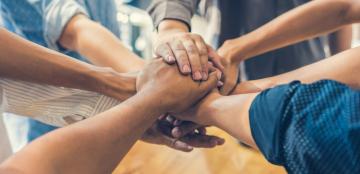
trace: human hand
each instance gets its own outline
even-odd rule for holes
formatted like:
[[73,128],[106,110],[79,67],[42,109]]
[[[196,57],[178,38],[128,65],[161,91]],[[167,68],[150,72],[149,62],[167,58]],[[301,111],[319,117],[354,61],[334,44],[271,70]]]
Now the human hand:
[[[156,121],[144,134],[142,138],[143,141],[148,143],[161,145],[165,145],[169,147],[180,151],[187,152],[192,151],[194,147],[199,148],[210,148],[223,144],[224,140],[219,137],[208,135],[206,135],[206,130],[204,127],[191,122],[183,122],[179,123],[179,120],[176,120],[170,116],[163,116]],[[182,131],[181,136],[176,136],[179,134],[174,135],[172,131],[179,129]],[[177,124],[173,123],[177,122]],[[173,129],[176,127],[177,129]]]
[[[177,118],[177,119],[190,121],[196,123],[200,125],[212,125],[213,123],[211,119],[215,117],[224,103],[221,103],[220,98],[221,100],[221,95],[218,90],[215,89],[195,105],[189,109],[181,113],[173,115]],[[182,132],[186,133],[186,130]]]
[[229,95],[235,88],[238,83],[240,73],[239,66],[239,62],[234,62],[233,59],[230,49],[231,49],[229,45],[228,47],[228,44],[225,43],[225,44],[221,46],[218,50],[218,53],[221,57],[221,62],[224,67],[224,80],[222,88],[220,89],[220,93],[224,95]]
[[158,39],[155,44],[155,55],[163,58],[166,63],[172,64],[176,62],[181,73],[185,75],[192,74],[192,79],[198,81],[203,80],[207,80],[209,72],[208,61],[212,61],[215,67],[221,70],[223,69],[219,57],[215,51],[209,46],[208,46],[200,35],[178,30],[170,30],[168,31],[163,31],[158,35]]
[[209,78],[207,81],[197,82],[193,81],[190,77],[179,74],[177,68],[173,66],[169,65],[158,59],[156,59],[149,62],[141,72],[138,76],[136,86],[139,94],[149,95],[153,95],[155,100],[153,101],[159,103],[159,110],[164,111],[164,113],[176,113],[181,112],[191,106],[213,89],[216,88],[218,82],[221,77],[221,73],[216,69],[209,74]]

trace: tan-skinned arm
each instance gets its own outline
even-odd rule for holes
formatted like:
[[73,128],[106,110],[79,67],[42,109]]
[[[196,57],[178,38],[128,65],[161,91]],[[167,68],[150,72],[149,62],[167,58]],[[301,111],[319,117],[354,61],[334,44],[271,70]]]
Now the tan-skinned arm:
[[[145,95],[145,97],[139,94],[116,107],[97,116],[55,131],[44,136],[35,141],[16,154],[0,166],[0,174],[30,173],[39,174],[46,174],[67,173],[71,174],[80,173],[111,173],[135,142],[156,119],[162,112],[156,108],[155,102],[151,102],[152,97]],[[119,126],[121,124],[128,126]]]
[[352,35],[353,37],[352,30],[352,25],[348,25],[335,32],[330,34],[329,37],[329,46],[331,55],[334,55],[346,50],[350,49],[352,45]]
[[113,70],[108,68],[101,68],[75,60],[67,56],[27,41],[1,28],[0,31],[0,78],[8,78],[43,84],[87,90],[97,92],[116,98],[120,100],[124,100],[136,93],[135,84],[136,78],[126,75],[117,73]]
[[360,88],[360,80],[359,76],[360,72],[360,59],[357,57],[360,53],[360,47],[357,47],[323,60],[290,72],[276,76],[271,77],[263,79],[248,81],[240,83],[234,91],[233,94],[239,94],[244,93],[261,91],[268,88],[273,87],[277,85],[288,83],[295,80],[299,80],[305,83],[309,83],[324,79],[328,79],[335,80],[348,85],[355,88]]
[[139,92],[133,97],[114,108],[103,113],[97,116],[70,126],[69,127],[60,129],[41,138],[28,146],[0,166],[0,173],[35,173],[33,174],[80,173],[94,174],[101,173],[111,173],[130,148],[160,115],[168,112],[175,113],[183,111],[192,105],[198,100],[206,95],[211,89],[215,88],[218,80],[216,73],[211,73],[208,81],[200,83],[193,82],[191,78],[180,75],[176,67],[171,67],[160,60],[155,60],[148,65],[138,78],[137,88]]
[[[43,84],[80,89],[97,92],[117,99],[121,101],[125,100],[132,96],[136,93],[135,83],[136,79],[135,75],[120,74],[109,68],[104,68],[98,67],[82,62],[78,61],[67,56],[40,46],[25,40],[9,32],[4,29],[0,29],[0,78],[8,78]],[[142,137],[148,142],[158,144],[166,145],[175,149],[186,151],[191,151],[195,147],[214,147],[208,144],[212,138],[209,138],[209,141],[203,141],[199,138],[194,136],[186,141],[177,140],[164,134],[155,125]],[[207,135],[202,136],[207,137]]]
[[266,52],[276,49],[308,39],[338,30],[343,27],[349,24],[355,23],[360,21],[360,1],[354,0],[317,0],[305,4],[280,16],[254,31],[242,37],[228,41],[220,48],[220,52],[223,52],[225,56],[229,58],[232,62],[236,63]]
[[257,147],[252,138],[249,121],[249,110],[252,102],[257,95],[263,90],[279,85],[288,83],[295,80],[299,80],[303,83],[310,83],[325,79],[329,79],[337,81],[358,89],[360,88],[360,60],[358,56],[360,53],[360,47],[348,50],[329,58],[293,71],[288,73],[268,78],[240,83],[234,92],[232,96],[222,96],[217,92],[213,92],[200,102],[196,107],[185,113],[176,116],[182,119],[193,121],[200,124],[207,125],[213,125],[219,127],[238,139],[254,147]]
[[122,44],[120,40],[113,34],[100,24],[93,21],[84,15],[78,14],[72,18],[66,26],[58,42],[64,47],[70,50],[76,51],[90,60],[94,64],[98,66],[110,67],[119,72],[140,71],[144,64],[144,61],[132,52]]

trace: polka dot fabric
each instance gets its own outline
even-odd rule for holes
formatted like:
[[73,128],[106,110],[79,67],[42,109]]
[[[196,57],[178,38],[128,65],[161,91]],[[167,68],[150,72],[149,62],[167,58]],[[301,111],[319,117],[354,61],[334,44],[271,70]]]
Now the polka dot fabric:
[[[284,165],[289,173],[314,174],[324,173],[329,174],[348,174],[360,173],[360,91],[352,89],[340,83],[329,80],[324,80],[311,84],[302,84],[299,82],[294,82],[288,85],[279,86],[282,90],[271,89],[263,92],[267,94],[260,94],[260,99],[255,99],[254,104],[264,107],[262,112],[254,111],[250,112],[252,119],[251,123],[267,118],[273,118],[270,121],[276,122],[277,128],[269,126],[265,127],[260,127],[258,122],[256,128],[276,134],[265,138],[257,135],[258,130],[252,130],[255,141],[261,145],[267,143],[268,150],[264,150],[259,146],[260,149],[269,160],[274,163]],[[274,112],[269,112],[269,107],[280,108]],[[268,94],[276,93],[277,98],[271,97],[266,98],[266,96],[276,96]],[[276,103],[282,107],[268,105],[269,103]],[[267,130],[268,128],[277,129],[277,131]]]

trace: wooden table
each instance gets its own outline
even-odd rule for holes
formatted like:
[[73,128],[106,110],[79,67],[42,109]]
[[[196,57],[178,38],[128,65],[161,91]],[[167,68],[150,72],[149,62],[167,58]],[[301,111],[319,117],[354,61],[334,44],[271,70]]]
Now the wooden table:
[[272,165],[266,161],[260,153],[255,150],[240,146],[237,141],[219,129],[214,128],[210,128],[209,133],[220,136],[226,139],[225,145],[212,149],[196,149],[190,153],[179,152],[163,146],[150,145],[142,142],[139,142],[135,145],[115,171],[114,174],[236,174],[240,173],[249,174],[282,174],[287,172],[281,167]]

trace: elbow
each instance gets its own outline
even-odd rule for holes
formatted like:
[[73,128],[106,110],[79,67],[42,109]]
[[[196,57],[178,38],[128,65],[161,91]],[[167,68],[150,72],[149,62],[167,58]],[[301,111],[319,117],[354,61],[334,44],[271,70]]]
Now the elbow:
[[86,31],[87,26],[87,22],[90,20],[87,17],[81,14],[80,14],[73,17],[72,18],[68,23],[63,30],[63,32],[58,42],[63,47],[70,50],[77,51],[79,46],[79,39],[84,31]]

